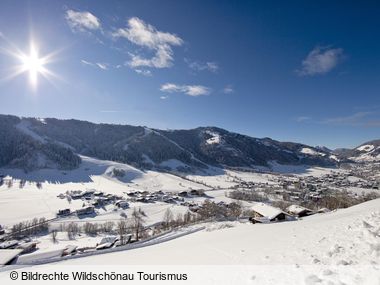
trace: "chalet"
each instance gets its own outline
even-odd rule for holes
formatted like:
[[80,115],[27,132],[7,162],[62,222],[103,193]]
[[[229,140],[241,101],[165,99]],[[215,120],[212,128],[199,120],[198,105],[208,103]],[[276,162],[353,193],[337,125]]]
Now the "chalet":
[[136,202],[147,203],[149,202],[147,198],[143,197],[139,197],[141,198],[137,198],[136,201]]
[[61,217],[70,215],[71,214],[71,210],[67,208],[68,209],[62,209],[57,212],[57,217]]
[[36,250],[37,248],[37,242],[26,242],[28,243],[24,243],[17,246],[16,248],[22,250],[21,254],[31,253],[32,252]]
[[184,200],[184,198],[179,196],[173,196],[172,199],[176,201],[183,202]]
[[203,192],[202,191],[193,189],[193,190],[190,191],[190,194],[194,196],[202,196],[203,194]]
[[91,197],[96,191],[93,189],[88,189],[82,193],[82,196],[85,197]]
[[120,200],[116,201],[114,205],[120,208],[127,208],[129,207],[129,203],[125,200]]
[[126,234],[128,235],[124,235],[123,240],[117,240],[114,245],[116,247],[124,245],[130,243],[132,239],[132,234]]
[[83,194],[82,195],[82,191],[72,191],[71,195],[70,195],[72,199],[76,200],[77,199],[81,199]]
[[37,260],[42,260],[53,259],[62,257],[62,256],[64,249],[56,249],[58,250],[44,251],[40,252],[38,251],[32,254],[30,254],[20,255],[17,259],[16,264],[28,264],[33,263]]
[[76,250],[77,250],[77,246],[73,245],[68,245],[64,250],[62,254],[62,256],[65,256],[75,254]]
[[0,267],[3,266],[13,264],[21,252],[23,250],[17,249],[4,249],[0,250]]
[[80,209],[76,210],[76,213],[78,216],[87,215],[95,214],[95,208],[92,206],[86,206],[88,207],[84,207]]
[[253,214],[249,219],[252,223],[264,223],[280,221],[287,220],[290,216],[290,215],[282,211],[282,210],[263,203],[257,203],[251,207]]
[[2,243],[0,243],[0,249],[9,249],[14,248],[20,243],[16,240],[9,240],[11,241],[6,241]]
[[171,197],[163,197],[162,201],[166,203],[175,203],[175,200]]
[[286,210],[289,214],[300,217],[308,216],[314,214],[314,211],[311,210],[306,208],[299,205],[298,205],[292,204],[294,205],[289,206]]
[[183,197],[187,197],[188,196],[188,192],[186,191],[181,191],[183,192],[179,192],[178,195],[179,196]]
[[159,200],[158,199],[157,195],[153,194],[149,194],[151,195],[147,195],[146,198],[152,202]]
[[116,237],[110,236],[112,237],[106,237],[102,238],[102,239],[98,245],[97,243],[96,249],[99,250],[106,249],[111,247],[118,241],[118,237],[114,236]]

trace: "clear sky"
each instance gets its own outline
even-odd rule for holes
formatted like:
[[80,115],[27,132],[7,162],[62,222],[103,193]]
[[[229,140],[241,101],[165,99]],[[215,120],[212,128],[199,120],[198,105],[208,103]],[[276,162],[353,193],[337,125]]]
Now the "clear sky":
[[201,126],[216,126],[256,137],[269,137],[280,140],[332,147],[352,147],[368,140],[380,138],[380,1],[194,1],[49,1],[14,1],[0,0],[0,113],[39,117],[73,118],[99,122],[141,125],[164,129],[185,129]]

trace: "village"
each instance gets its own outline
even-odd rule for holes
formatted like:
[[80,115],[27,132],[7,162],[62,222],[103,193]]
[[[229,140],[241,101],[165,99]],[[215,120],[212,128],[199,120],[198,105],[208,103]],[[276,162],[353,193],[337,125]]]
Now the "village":
[[373,192],[377,193],[380,188],[380,177],[372,174],[379,172],[379,164],[374,163],[357,166],[349,164],[350,168],[344,171],[337,171],[317,176],[310,175],[278,174],[272,174],[266,183],[260,182],[250,182],[244,181],[235,177],[234,178],[238,185],[234,186],[235,189],[244,191],[253,190],[258,194],[257,199],[261,197],[261,201],[279,200],[298,203],[312,201],[316,202],[325,197],[328,197],[336,193],[344,191],[350,196],[357,197],[364,194]]
[[[379,197],[379,176],[371,175],[378,164],[367,164],[362,167],[352,167],[343,171],[333,171],[319,175],[302,175],[271,173],[261,175],[268,180],[251,181],[230,173],[227,178],[233,183],[229,188],[213,187],[175,191],[153,191],[133,189],[116,194],[98,189],[70,190],[59,193],[55,198],[66,202],[69,207],[57,209],[54,217],[41,217],[9,226],[0,225],[0,241],[1,265],[39,262],[79,255],[94,254],[98,251],[109,250],[119,250],[148,245],[157,240],[184,234],[200,229],[209,223],[231,221],[237,221],[241,223],[263,224],[281,222],[294,222],[305,217],[316,214],[322,214],[338,208],[334,203],[344,196],[344,201],[339,200],[339,206],[347,207],[371,198]],[[20,188],[25,187],[26,181],[15,181],[0,176],[0,184],[11,188],[14,183]],[[155,219],[150,218],[152,206],[157,208]],[[349,193],[347,189],[357,189]],[[198,185],[207,185],[205,182]]]

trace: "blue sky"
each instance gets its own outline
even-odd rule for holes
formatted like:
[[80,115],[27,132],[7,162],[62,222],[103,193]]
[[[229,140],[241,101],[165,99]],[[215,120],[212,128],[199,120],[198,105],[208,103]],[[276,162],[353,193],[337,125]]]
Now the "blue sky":
[[[256,137],[269,137],[284,141],[295,141],[313,145],[325,145],[329,147],[351,147],[380,137],[380,16],[380,2],[374,1],[320,1],[91,1],[13,1],[1,0],[0,5],[0,113],[23,116],[73,118],[99,122],[141,125],[164,129],[185,129],[201,126],[216,126]],[[30,59],[30,45],[34,46],[43,62],[37,71],[36,83],[30,79],[31,70],[25,61]]]

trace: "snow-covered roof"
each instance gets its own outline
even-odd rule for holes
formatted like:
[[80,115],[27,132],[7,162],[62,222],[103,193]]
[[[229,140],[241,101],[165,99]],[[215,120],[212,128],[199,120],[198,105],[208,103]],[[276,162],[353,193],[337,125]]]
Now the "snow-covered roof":
[[0,266],[3,265],[5,265],[17,256],[22,252],[22,249],[2,249],[0,252]]
[[290,213],[296,214],[300,214],[302,212],[306,210],[307,211],[312,211],[308,209],[299,205],[292,204],[294,205],[290,205],[286,210]]
[[275,217],[283,212],[281,209],[273,207],[269,205],[262,203],[256,203],[250,208],[254,211],[258,213],[264,217],[268,218],[270,220],[274,219]]

